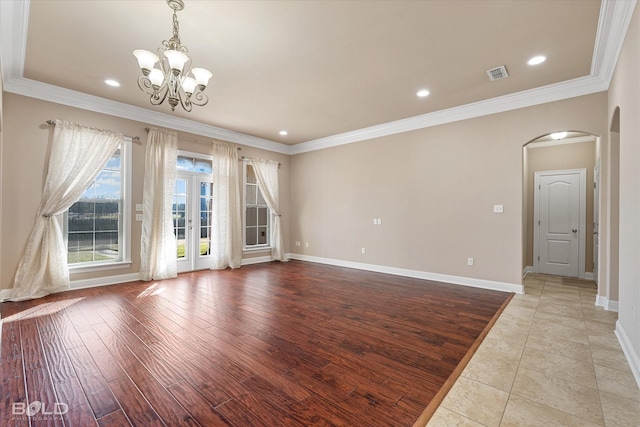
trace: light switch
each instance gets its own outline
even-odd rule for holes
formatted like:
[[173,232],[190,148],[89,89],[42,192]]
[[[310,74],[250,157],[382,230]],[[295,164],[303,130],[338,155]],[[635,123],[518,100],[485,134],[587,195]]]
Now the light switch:
[[143,214],[136,214],[136,221],[143,221]]
[[142,212],[143,210],[143,205],[141,204],[136,204],[135,206],[135,210],[138,212]]
[[502,213],[504,212],[504,208],[503,205],[494,205],[493,208],[493,212],[496,213]]

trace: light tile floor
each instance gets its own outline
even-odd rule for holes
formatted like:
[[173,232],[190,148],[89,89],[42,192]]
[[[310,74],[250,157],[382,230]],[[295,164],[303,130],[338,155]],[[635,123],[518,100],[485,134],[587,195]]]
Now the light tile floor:
[[640,427],[640,391],[614,333],[617,314],[595,306],[596,285],[590,281],[535,274],[528,274],[524,280],[525,295],[515,295],[427,425],[431,427],[472,426],[579,426]]

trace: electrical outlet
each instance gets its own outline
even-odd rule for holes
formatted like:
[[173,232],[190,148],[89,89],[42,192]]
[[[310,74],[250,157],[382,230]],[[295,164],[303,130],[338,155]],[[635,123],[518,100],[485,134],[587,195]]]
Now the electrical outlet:
[[471,258],[471,257],[467,259],[467,265],[469,266],[473,266],[474,264],[474,258]]
[[503,213],[504,211],[504,206],[502,205],[494,205],[493,208],[493,212],[496,213]]
[[301,245],[300,241],[295,241],[295,245],[296,247],[300,247]]
[[143,214],[136,214],[136,221],[143,221]]
[[142,212],[143,210],[143,205],[141,204],[136,204],[135,206],[135,210],[138,212]]
[[361,252],[362,254],[366,254],[366,248],[363,247],[361,250]]
[[305,242],[305,247],[308,248],[309,246],[309,242]]

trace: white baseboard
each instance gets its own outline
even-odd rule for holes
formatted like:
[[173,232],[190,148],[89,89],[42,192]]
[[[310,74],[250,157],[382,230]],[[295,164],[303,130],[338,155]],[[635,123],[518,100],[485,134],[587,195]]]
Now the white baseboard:
[[608,311],[611,311],[618,312],[618,301],[612,300],[610,300],[606,297],[598,295],[597,297],[596,295],[596,300],[595,305],[599,307],[601,307]]
[[616,323],[615,333],[622,348],[633,374],[637,384],[640,388],[640,355],[636,353],[626,332],[622,326],[619,320]]
[[593,272],[585,272],[585,274],[584,278],[587,280],[594,280],[594,277]]
[[4,301],[8,299],[11,295],[12,289],[2,289],[4,290],[0,290],[0,301]]
[[271,262],[272,260],[271,256],[269,255],[270,256],[265,256],[249,258],[243,258],[241,262],[241,265],[248,265],[262,263]]
[[509,292],[514,292],[520,294],[524,294],[524,289],[523,285],[457,276],[447,275],[392,267],[326,258],[312,256],[299,254],[287,254],[288,258],[292,259],[312,262],[356,269],[421,279],[480,288]]
[[523,278],[525,278],[527,274],[535,272],[533,266],[526,266],[523,270]]
[[[140,273],[133,273],[121,275],[109,276],[90,279],[78,280],[74,280],[70,282],[70,288],[61,292],[73,290],[83,289],[129,282],[141,280],[141,276]],[[4,301],[10,298],[11,296],[12,289],[5,289],[0,291],[0,301]]]
[[142,280],[140,273],[131,273],[127,274],[119,275],[102,277],[90,279],[78,280],[71,281],[71,286],[70,290],[83,289],[101,286],[130,282]]

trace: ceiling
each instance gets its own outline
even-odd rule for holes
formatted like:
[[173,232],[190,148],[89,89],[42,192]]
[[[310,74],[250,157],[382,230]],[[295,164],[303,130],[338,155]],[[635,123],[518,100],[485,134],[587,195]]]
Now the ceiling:
[[[164,0],[92,1],[35,0],[20,2],[0,1],[3,76],[4,90],[204,135],[288,153],[293,153],[554,100],[606,90],[633,6],[598,0],[332,1],[217,1],[185,0],[185,9],[178,14],[182,44],[188,47],[194,65],[210,69],[214,75],[206,91],[210,99],[207,106],[172,113],[168,105],[154,107],[136,84],[140,72],[132,51],[139,48],[153,51],[171,36],[171,10]],[[485,71],[505,64],[510,77],[491,82]],[[548,61],[535,67],[525,64],[530,57],[545,54]],[[116,89],[103,84],[108,77],[122,84]],[[417,98],[416,91],[425,88],[431,92],[427,98]],[[288,136],[278,135],[285,128]]]

